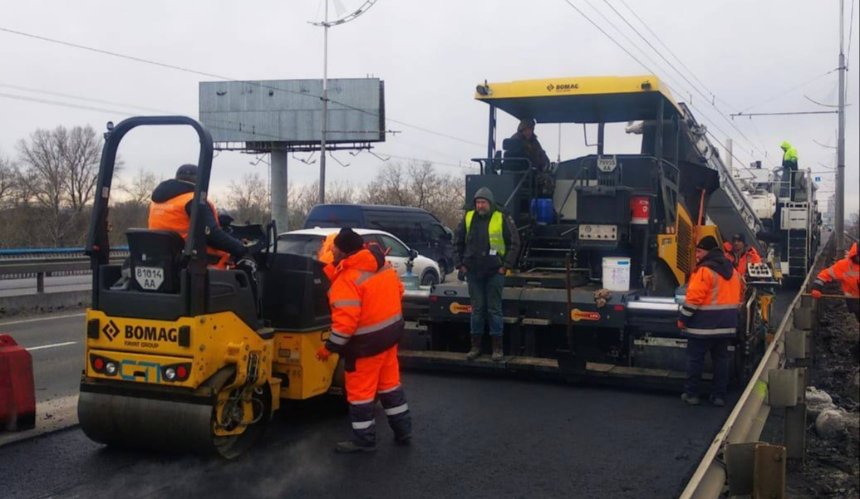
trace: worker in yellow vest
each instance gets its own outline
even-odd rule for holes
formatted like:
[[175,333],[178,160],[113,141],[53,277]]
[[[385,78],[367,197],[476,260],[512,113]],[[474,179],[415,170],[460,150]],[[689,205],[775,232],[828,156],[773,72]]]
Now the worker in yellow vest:
[[473,200],[475,208],[466,213],[455,234],[455,245],[459,262],[459,277],[467,279],[471,308],[471,348],[466,356],[471,361],[480,355],[483,334],[488,321],[493,350],[492,359],[500,362],[503,358],[503,326],[502,295],[506,273],[515,267],[520,247],[519,235],[512,219],[504,214],[496,208],[492,192],[487,187],[482,187],[476,193]]

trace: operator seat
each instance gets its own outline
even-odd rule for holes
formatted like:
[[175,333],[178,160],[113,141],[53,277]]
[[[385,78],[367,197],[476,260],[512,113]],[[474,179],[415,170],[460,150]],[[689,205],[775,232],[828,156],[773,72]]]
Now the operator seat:
[[131,229],[126,232],[129,248],[129,257],[131,289],[146,292],[170,293],[174,294],[180,292],[180,278],[182,251],[185,245],[185,241],[177,232],[164,230]]

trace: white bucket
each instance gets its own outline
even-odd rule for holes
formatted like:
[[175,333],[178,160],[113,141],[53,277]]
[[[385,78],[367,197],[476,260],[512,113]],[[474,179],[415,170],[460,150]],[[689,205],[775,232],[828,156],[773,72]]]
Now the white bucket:
[[629,257],[604,257],[602,263],[603,279],[602,277],[603,287],[611,291],[629,291],[630,285],[630,267],[631,263]]

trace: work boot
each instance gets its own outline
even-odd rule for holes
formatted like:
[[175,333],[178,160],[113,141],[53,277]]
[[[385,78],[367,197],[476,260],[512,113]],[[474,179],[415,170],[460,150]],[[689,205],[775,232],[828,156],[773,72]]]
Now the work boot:
[[481,352],[482,335],[471,335],[471,348],[466,356],[467,360],[473,360],[480,356]]
[[337,443],[335,447],[336,452],[341,453],[371,452],[376,450],[376,445],[358,445],[355,441],[351,440],[345,440]]
[[725,406],[725,402],[724,398],[717,396],[711,395],[709,399],[712,405],[716,406],[717,407],[721,407]]
[[395,442],[399,445],[403,446],[407,446],[410,445],[412,436],[410,432],[402,435],[395,435]]
[[694,395],[690,395],[685,392],[681,396],[681,400],[687,404],[687,405],[691,405],[695,406],[700,404],[700,400],[698,396]]
[[503,336],[492,336],[492,349],[493,347],[492,359],[495,363],[503,360]]

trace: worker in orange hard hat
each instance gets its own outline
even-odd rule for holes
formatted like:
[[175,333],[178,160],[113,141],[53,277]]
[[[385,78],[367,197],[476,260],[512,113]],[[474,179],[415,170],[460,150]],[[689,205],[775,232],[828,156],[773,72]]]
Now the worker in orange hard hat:
[[837,282],[841,285],[842,292],[846,297],[846,305],[860,322],[860,255],[858,255],[858,246],[856,241],[849,250],[845,258],[839,260],[832,266],[822,270],[813,282],[811,294],[813,298],[818,299],[822,297],[822,290],[826,283]]
[[345,382],[353,435],[352,439],[338,443],[335,449],[339,452],[347,453],[376,450],[375,414],[376,399],[380,399],[397,442],[405,445],[411,439],[411,416],[400,380],[397,345],[404,331],[401,303],[403,286],[396,272],[390,265],[386,265],[384,256],[378,247],[366,248],[362,237],[348,228],[343,228],[333,240],[333,262],[327,266],[326,273],[332,281],[329,297],[333,329],[328,339],[316,355],[321,360],[327,360],[332,352],[340,353],[345,362]]

